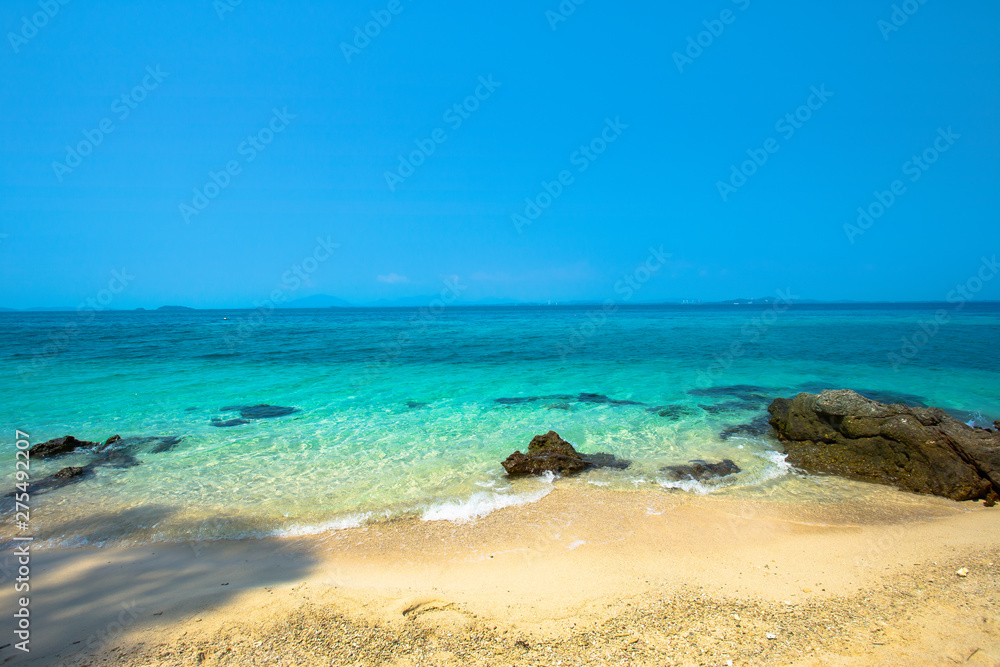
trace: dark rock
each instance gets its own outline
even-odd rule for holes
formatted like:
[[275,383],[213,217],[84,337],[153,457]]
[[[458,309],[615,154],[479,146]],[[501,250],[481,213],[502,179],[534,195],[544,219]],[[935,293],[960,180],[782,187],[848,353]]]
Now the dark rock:
[[618,405],[644,405],[644,403],[630,400],[620,399],[613,399],[605,395],[590,393],[581,393],[576,395],[566,395],[562,394],[556,395],[501,398],[494,399],[495,402],[502,405],[516,405],[534,402],[541,400],[577,401],[584,403]]
[[730,385],[726,386],[718,386],[692,389],[687,391],[688,395],[701,396],[734,396],[743,397],[750,396],[764,398],[768,397],[769,391],[767,388],[753,385]]
[[226,420],[214,419],[210,422],[212,426],[221,428],[226,427],[232,427],[251,423],[249,419],[239,419],[235,418],[233,419]]
[[84,476],[87,471],[87,467],[76,467],[70,466],[60,470],[51,476],[54,479],[69,479]]
[[[66,467],[53,474],[32,483],[27,486],[27,493],[34,495],[57,489],[77,483],[93,475],[94,465],[79,467]],[[7,494],[7,497],[13,497],[20,491],[16,490]]]
[[719,435],[721,440],[727,440],[734,436],[764,437],[772,433],[772,429],[770,425],[768,416],[762,415],[747,423],[728,427],[722,430]]
[[[126,450],[135,449],[147,444],[154,445],[148,450],[152,453],[165,452],[183,439],[177,436],[160,436],[123,438],[116,435],[109,438],[102,444],[77,440],[71,436],[42,443],[31,449],[42,448],[43,454],[39,458],[56,456],[83,449],[89,449],[92,456],[91,460],[86,466],[72,466],[64,468],[53,474],[34,482],[28,486],[28,493],[39,493],[49,491],[82,481],[93,476],[96,469],[102,467],[123,469],[140,465],[141,461]],[[31,457],[36,454],[32,450]]]
[[414,401],[411,400],[406,402],[407,407],[411,409],[419,409],[427,407],[429,403]]
[[179,436],[135,436],[123,438],[116,435],[109,439],[97,449],[97,454],[104,454],[111,451],[129,450],[133,451],[144,450],[150,453],[163,453],[172,449],[184,439]]
[[645,412],[654,413],[661,417],[667,418],[672,421],[678,421],[684,417],[699,414],[699,410],[685,405],[664,405],[647,408]]
[[644,405],[643,403],[635,401],[629,400],[612,399],[605,395],[588,393],[582,393],[578,395],[577,400],[581,402],[597,404],[624,405]]
[[583,454],[580,456],[593,467],[604,467],[624,470],[630,467],[631,460],[620,459],[609,453],[600,452],[591,455]]
[[500,398],[494,399],[494,402],[503,405],[516,405],[535,401],[540,399],[542,397],[514,397],[512,398]]
[[182,437],[172,436],[164,437],[158,438],[157,442],[150,448],[149,452],[153,454],[163,453],[171,450],[182,441]]
[[133,467],[140,464],[140,460],[128,453],[120,451],[111,451],[113,452],[103,453],[96,456],[91,465],[94,466],[103,466],[117,468],[126,468]]
[[240,411],[240,417],[244,419],[259,419],[280,417],[294,413],[298,410],[293,407],[275,406],[264,404],[249,406],[231,406],[220,408],[221,412]]
[[31,446],[28,455],[32,458],[40,459],[63,455],[84,448],[93,448],[97,447],[99,443],[78,440],[72,436],[65,436]]
[[808,472],[834,474],[862,481],[892,485],[904,490],[947,497],[956,500],[983,499],[1000,492],[1000,433],[973,428],[947,415],[942,409],[880,403],[849,390],[828,391],[816,395],[803,392],[791,399],[778,398],[769,406],[770,420],[783,443],[788,462]]
[[718,414],[737,411],[758,410],[762,409],[767,399],[761,399],[760,401],[744,399],[746,400],[738,400],[726,401],[714,404],[698,404],[700,408],[711,414]]
[[685,465],[672,465],[660,469],[669,481],[685,481],[689,480],[704,481],[712,478],[721,477],[741,472],[740,468],[730,459],[725,459],[717,463],[711,463],[701,460],[694,460]]
[[555,431],[550,431],[544,435],[536,435],[530,443],[526,454],[516,451],[501,463],[508,475],[540,475],[549,472],[565,475],[575,474],[592,467],[603,467],[627,468],[631,462],[617,459],[611,454],[601,453],[590,455],[580,455],[571,444],[562,438]]

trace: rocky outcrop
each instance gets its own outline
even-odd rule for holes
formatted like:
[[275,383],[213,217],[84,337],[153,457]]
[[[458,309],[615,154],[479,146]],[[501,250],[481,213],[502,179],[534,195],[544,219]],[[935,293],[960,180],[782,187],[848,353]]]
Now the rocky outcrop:
[[690,461],[689,464],[663,467],[661,471],[667,481],[686,481],[690,480],[703,481],[713,478],[722,477],[742,471],[731,459],[725,459],[717,463],[711,463],[701,460]]
[[618,459],[611,454],[599,453],[592,455],[583,455],[577,452],[572,444],[562,438],[554,431],[550,431],[544,435],[536,435],[530,443],[526,454],[518,450],[501,463],[508,475],[514,476],[523,475],[542,475],[549,472],[565,476],[581,472],[591,467],[611,467],[623,469],[630,465],[629,461]]
[[36,459],[50,458],[70,453],[79,449],[99,447],[99,443],[79,440],[72,436],[65,436],[34,445],[29,450],[29,457]]
[[817,394],[802,393],[790,399],[778,398],[769,405],[770,423],[776,430],[791,464],[808,472],[834,474],[856,480],[892,485],[903,490],[961,500],[985,499],[993,504],[1000,493],[1000,432],[970,427],[937,408],[911,407],[900,404],[887,405],[864,397],[850,390],[828,390]]

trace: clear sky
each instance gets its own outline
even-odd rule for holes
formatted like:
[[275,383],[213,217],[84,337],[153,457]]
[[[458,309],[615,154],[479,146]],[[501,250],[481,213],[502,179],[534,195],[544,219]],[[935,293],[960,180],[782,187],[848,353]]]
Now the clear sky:
[[[463,299],[567,300],[616,298],[615,284],[644,265],[658,267],[632,296],[635,301],[687,298],[711,300],[770,295],[780,288],[813,299],[942,300],[1000,250],[1000,5],[985,0],[906,2],[855,0],[833,3],[745,0],[621,4],[601,0],[492,3],[359,0],[332,2],[9,0],[0,7],[0,307],[74,306],[112,286],[114,308],[179,304],[201,307],[248,307],[279,289],[286,299],[329,293],[355,303],[437,293],[456,278]],[[1000,280],[987,281],[975,298],[1000,300]],[[859,206],[875,215],[858,223]]]

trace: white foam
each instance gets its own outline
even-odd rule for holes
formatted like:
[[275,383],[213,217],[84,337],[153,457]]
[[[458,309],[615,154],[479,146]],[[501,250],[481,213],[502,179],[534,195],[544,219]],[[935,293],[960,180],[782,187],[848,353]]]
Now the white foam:
[[420,518],[424,521],[449,521],[457,523],[465,523],[485,516],[497,510],[509,507],[533,503],[538,501],[553,491],[551,485],[534,491],[517,494],[506,494],[487,492],[477,492],[465,500],[445,502],[428,508]]
[[757,483],[763,483],[792,473],[793,469],[792,465],[786,461],[788,455],[775,451],[756,452],[755,455],[767,460],[771,465],[765,467],[757,480]]
[[669,489],[678,489],[683,491],[700,495],[706,495],[712,492],[713,488],[703,484],[699,480],[689,479],[687,480],[660,480],[659,483],[661,487]]
[[568,550],[573,550],[588,543],[584,540],[577,540],[568,545]]
[[333,531],[360,527],[370,517],[369,513],[351,515],[318,524],[296,524],[268,532],[265,536],[282,538],[312,535]]

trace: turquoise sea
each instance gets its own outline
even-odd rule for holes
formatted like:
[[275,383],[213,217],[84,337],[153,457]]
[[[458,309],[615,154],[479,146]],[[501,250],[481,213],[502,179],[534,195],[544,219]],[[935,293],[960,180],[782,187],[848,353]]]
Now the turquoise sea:
[[[663,493],[706,493],[822,500],[849,492],[834,479],[810,479],[791,470],[759,419],[771,398],[830,387],[856,389],[873,397],[939,406],[972,423],[987,425],[1000,416],[1000,304],[917,305],[673,306],[587,306],[247,311],[0,313],[0,400],[5,493],[14,489],[14,429],[28,432],[32,444],[64,435],[101,442],[116,434],[126,439],[101,464],[90,451],[30,464],[36,482],[64,467],[98,463],[80,482],[32,494],[32,529],[44,544],[66,545],[306,534],[411,514],[427,520],[470,520],[506,506],[538,500],[558,485],[648,488]],[[498,462],[552,428],[585,453],[607,452],[634,462],[628,470],[594,470],[572,480],[507,480]],[[660,467],[699,459],[734,459],[743,472],[707,483],[667,481]],[[288,415],[241,420],[238,406],[294,407]],[[757,426],[726,434],[725,429],[757,420]],[[175,437],[167,440],[130,440],[147,436]]]

